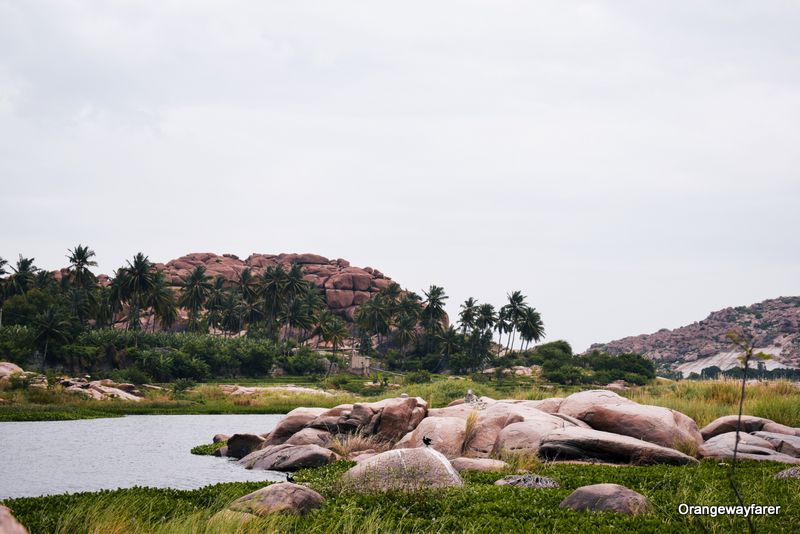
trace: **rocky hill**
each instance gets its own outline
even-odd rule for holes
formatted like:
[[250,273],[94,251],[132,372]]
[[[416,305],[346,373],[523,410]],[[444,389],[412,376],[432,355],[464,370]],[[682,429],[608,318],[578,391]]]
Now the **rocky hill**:
[[684,373],[699,372],[705,367],[717,366],[724,370],[737,366],[740,353],[732,348],[730,341],[726,337],[726,333],[734,328],[741,328],[753,333],[755,347],[760,351],[771,355],[772,359],[765,362],[767,369],[786,367],[800,367],[800,297],[780,297],[748,306],[728,308],[711,313],[706,319],[674,330],[663,329],[651,334],[628,337],[614,341],[592,345],[589,350],[601,350],[612,354],[639,353]]
[[323,290],[329,309],[351,322],[358,306],[367,300],[374,294],[391,283],[391,279],[376,269],[369,267],[362,268],[351,266],[347,259],[329,259],[319,255],[306,253],[302,254],[252,254],[243,260],[233,254],[191,253],[163,264],[157,262],[156,269],[163,270],[174,285],[178,286],[196,265],[204,265],[209,275],[213,277],[220,276],[232,281],[244,267],[250,267],[255,274],[260,274],[270,266],[300,264],[303,270],[305,279]]

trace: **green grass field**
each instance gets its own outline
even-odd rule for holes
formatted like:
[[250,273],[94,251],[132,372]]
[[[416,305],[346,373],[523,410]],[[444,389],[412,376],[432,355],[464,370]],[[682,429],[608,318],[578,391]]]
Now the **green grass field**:
[[[660,466],[634,467],[552,464],[539,466],[535,471],[558,480],[563,489],[530,489],[496,486],[492,483],[503,475],[499,473],[478,473],[465,476],[466,487],[444,491],[407,494],[363,495],[344,492],[337,485],[337,479],[351,464],[343,461],[324,468],[299,472],[295,479],[314,488],[327,498],[323,508],[304,517],[278,516],[245,523],[208,520],[235,498],[261,487],[263,483],[227,483],[189,491],[145,488],[8,500],[4,503],[32,533],[197,533],[266,532],[329,533],[456,532],[493,533],[524,532],[709,532],[718,533],[745,532],[747,528],[744,518],[727,516],[709,517],[683,516],[677,510],[681,503],[704,505],[737,504],[726,476],[727,466],[704,460],[699,466],[682,467]],[[757,532],[796,532],[800,519],[800,479],[776,480],[773,475],[787,466],[771,463],[742,462],[738,469],[738,480],[746,503],[782,506],[779,515],[754,517]],[[578,513],[559,508],[558,504],[575,488],[589,484],[606,482],[622,484],[647,496],[653,505],[652,512],[636,518],[614,513]]]
[[[286,377],[264,381],[247,381],[247,386],[271,386],[291,383],[311,387],[326,387],[334,396],[272,392],[248,396],[231,397],[224,394],[217,383],[202,384],[174,399],[167,390],[159,392],[150,391],[142,402],[80,400],[57,387],[50,390],[29,390],[0,391],[0,397],[12,402],[0,406],[0,421],[59,420],[119,416],[129,414],[224,414],[285,413],[298,406],[324,407],[396,396],[403,392],[426,399],[432,407],[439,407],[464,396],[467,390],[494,398],[538,399],[568,395],[580,389],[573,387],[559,387],[525,380],[477,383],[467,379],[438,379],[431,383],[405,385],[398,388],[380,388],[368,395],[343,389],[334,389],[330,383]],[[659,383],[632,388],[622,394],[638,402],[673,408],[693,418],[701,427],[719,416],[736,413],[740,385],[736,381],[687,381]],[[800,386],[784,381],[772,381],[748,385],[744,409],[746,414],[764,417],[792,426],[800,426]],[[351,378],[351,385],[363,384],[364,378]]]

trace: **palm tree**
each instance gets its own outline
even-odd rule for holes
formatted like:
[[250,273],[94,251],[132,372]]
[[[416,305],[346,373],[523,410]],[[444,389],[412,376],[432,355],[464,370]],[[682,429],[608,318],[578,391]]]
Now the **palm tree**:
[[522,321],[518,326],[521,339],[526,342],[525,351],[531,341],[538,343],[545,335],[544,325],[540,315],[533,307],[526,307]]
[[279,313],[279,319],[285,326],[286,330],[284,334],[286,339],[290,338],[295,328],[300,328],[306,330],[312,327],[312,317],[307,308],[301,299],[294,298],[283,307]]
[[330,361],[329,367],[326,373],[326,377],[329,375],[336,357],[338,348],[344,341],[348,337],[349,333],[344,321],[339,317],[328,312],[322,317],[325,324],[320,326],[320,334],[324,341],[332,344],[333,357]]
[[502,348],[502,338],[503,334],[508,333],[510,338],[511,325],[508,316],[508,310],[506,306],[503,306],[500,310],[497,316],[494,327],[499,335],[499,343]]
[[442,330],[436,334],[436,338],[439,344],[442,356],[437,367],[440,368],[445,361],[449,361],[451,355],[459,350],[461,343],[461,336],[451,324],[447,329]]
[[151,310],[153,318],[151,331],[155,332],[156,318],[159,321],[161,328],[165,330],[171,327],[176,321],[178,316],[175,295],[169,285],[163,272],[156,270],[153,275],[152,285],[150,290],[145,297],[144,305]]
[[238,272],[234,283],[238,289],[238,293],[241,301],[239,306],[240,310],[239,328],[240,332],[244,327],[244,312],[257,300],[258,294],[256,286],[256,280],[249,266],[242,270]]
[[268,329],[273,335],[277,335],[275,324],[278,312],[282,303],[286,281],[286,272],[282,265],[270,266],[263,273],[259,282],[259,291],[263,306],[263,315],[268,325]]
[[475,321],[477,328],[484,330],[492,330],[498,318],[494,306],[488,303],[479,305]]
[[365,302],[357,309],[355,319],[358,327],[367,332],[378,336],[378,346],[380,347],[382,343],[382,336],[389,333],[390,323],[390,318],[387,304],[384,298],[379,294]]
[[140,329],[140,313],[144,306],[143,301],[146,294],[151,291],[153,283],[153,265],[147,256],[140,252],[134,256],[132,263],[129,260],[125,269],[125,275],[122,280],[126,285],[123,292],[129,305],[129,317],[128,321],[129,327],[136,329]]
[[475,328],[475,323],[478,310],[478,302],[473,297],[469,297],[461,306],[461,310],[459,314],[459,317],[461,325],[462,333],[466,333],[469,328],[470,331]]
[[511,329],[512,336],[510,343],[510,350],[513,351],[514,344],[517,325],[523,321],[526,307],[525,301],[526,297],[519,291],[513,291],[512,293],[507,295],[508,300],[508,304],[504,307],[507,311],[507,316]]
[[417,327],[418,321],[416,316],[412,314],[401,313],[398,318],[396,328],[397,338],[400,344],[401,357],[405,358],[407,345],[414,341],[416,338]]
[[212,290],[211,277],[207,275],[205,266],[201,265],[197,265],[182,282],[181,287],[181,294],[178,304],[189,312],[189,326],[191,331],[196,331],[199,315],[205,304],[209,294]]
[[7,290],[8,280],[5,278],[1,278],[8,274],[8,271],[6,271],[6,267],[8,262],[0,256],[0,328],[2,328],[2,317],[4,304],[8,289]]
[[444,309],[444,301],[449,298],[445,293],[443,288],[435,285],[431,285],[428,290],[424,292],[426,299],[420,315],[422,324],[426,328],[427,335],[428,353],[432,347],[430,346],[431,340],[437,331],[441,329],[444,321],[447,315]]
[[51,306],[46,309],[34,319],[34,324],[36,331],[36,335],[35,340],[38,344],[43,345],[43,355],[41,368],[41,372],[44,372],[48,349],[50,343],[58,341],[68,341],[69,335],[70,323],[59,314],[56,308]]
[[70,278],[73,284],[83,290],[93,288],[97,280],[95,276],[89,269],[89,267],[97,267],[97,262],[92,259],[95,255],[95,252],[87,247],[79,244],[75,248],[71,250],[67,256],[70,264]]
[[39,269],[33,265],[34,258],[25,258],[20,254],[15,267],[11,267],[12,275],[10,278],[10,293],[13,295],[23,295],[34,286],[35,278],[36,273]]
[[215,277],[213,284],[206,301],[206,308],[208,316],[208,322],[211,327],[215,329],[221,329],[222,313],[223,301],[227,294],[226,288],[227,280],[223,277],[219,275]]

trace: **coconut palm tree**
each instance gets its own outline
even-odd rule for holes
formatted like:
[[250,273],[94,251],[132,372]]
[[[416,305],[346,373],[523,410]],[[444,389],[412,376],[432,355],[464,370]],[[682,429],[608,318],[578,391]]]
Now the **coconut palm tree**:
[[444,309],[444,301],[449,298],[441,286],[431,285],[428,290],[423,292],[426,298],[423,304],[424,305],[420,315],[422,325],[425,327],[427,334],[427,349],[429,353],[431,349],[431,342],[436,333],[440,330],[447,315]]
[[95,257],[95,252],[88,247],[80,244],[70,250],[67,256],[70,264],[69,273],[71,282],[77,287],[85,290],[93,288],[97,281],[96,277],[88,268],[97,266],[97,262],[91,259]]
[[461,304],[459,316],[462,333],[464,333],[475,328],[475,322],[477,317],[478,307],[478,302],[472,297],[470,297]]
[[215,329],[221,329],[223,299],[225,298],[227,293],[226,288],[227,282],[224,277],[219,275],[215,277],[211,290],[210,289],[205,305],[207,312],[208,322],[211,327]]
[[333,357],[329,361],[329,366],[326,374],[326,378],[330,374],[334,362],[337,358],[337,351],[339,347],[349,335],[348,330],[343,320],[339,317],[329,313],[324,316],[325,325],[320,330],[320,334],[325,342],[332,344]]
[[35,258],[25,258],[20,254],[15,267],[11,267],[12,274],[10,278],[10,293],[13,295],[23,295],[35,285],[35,275],[39,269],[33,264]]
[[284,294],[284,288],[286,284],[286,272],[282,265],[267,267],[259,281],[259,292],[263,307],[263,315],[268,326],[268,330],[273,336],[277,336],[277,331],[275,322],[281,305]]
[[151,291],[153,283],[153,264],[143,253],[139,252],[134,256],[133,261],[127,261],[127,267],[123,268],[125,273],[121,281],[125,283],[125,287],[123,293],[129,306],[129,310],[128,325],[134,329],[140,329],[140,313],[145,306],[143,302],[146,294]]
[[476,327],[482,330],[492,330],[497,320],[497,314],[493,305],[488,303],[484,303],[479,306],[476,314],[475,323]]
[[200,312],[204,307],[209,294],[212,291],[211,276],[207,275],[205,266],[201,265],[197,265],[181,283],[181,296],[177,304],[188,311],[189,319],[189,328],[193,331],[197,331]]
[[510,338],[511,324],[508,315],[508,310],[506,306],[503,306],[500,310],[497,316],[497,320],[495,322],[494,329],[498,332],[499,336],[499,343],[502,348],[502,338],[503,334],[508,333]]
[[258,297],[258,293],[256,285],[256,279],[253,275],[250,267],[247,267],[237,273],[234,283],[238,290],[238,295],[240,300],[239,307],[240,314],[239,321],[239,331],[244,330],[245,320],[244,314],[254,304]]
[[8,280],[4,277],[9,273],[6,269],[8,262],[0,256],[0,328],[2,328],[2,317],[4,304],[6,297],[8,289]]
[[507,311],[507,318],[511,328],[511,333],[510,350],[513,351],[517,327],[523,320],[527,306],[525,302],[526,297],[519,291],[513,291],[512,293],[507,295],[508,300],[508,304],[504,307]]
[[405,359],[406,351],[406,347],[416,339],[417,326],[418,324],[417,315],[402,313],[398,317],[396,328],[397,339],[400,345],[401,356]]
[[525,351],[532,340],[537,344],[545,335],[544,325],[538,311],[531,307],[526,307],[524,314],[523,319],[517,327],[519,329],[521,339],[526,342]]
[[48,349],[51,342],[66,341],[69,339],[70,331],[70,323],[60,314],[56,308],[51,306],[46,309],[34,319],[35,336],[35,340],[38,345],[43,346],[43,354],[41,368],[41,372],[44,372]]
[[152,286],[145,296],[144,305],[152,311],[153,319],[151,329],[154,333],[157,319],[162,329],[166,330],[174,324],[178,316],[175,295],[169,285],[163,272],[156,270],[153,275]]

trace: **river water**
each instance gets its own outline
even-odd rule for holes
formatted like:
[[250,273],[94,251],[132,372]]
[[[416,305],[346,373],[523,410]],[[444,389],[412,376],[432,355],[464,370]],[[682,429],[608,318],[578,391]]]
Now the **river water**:
[[282,415],[146,415],[113,418],[47,422],[0,422],[0,499],[143,486],[189,489],[222,482],[243,481],[272,481],[285,479],[284,474],[268,471],[247,470],[228,459],[190,454],[190,449],[197,445],[211,442],[213,435],[245,432],[261,434],[272,430]]

